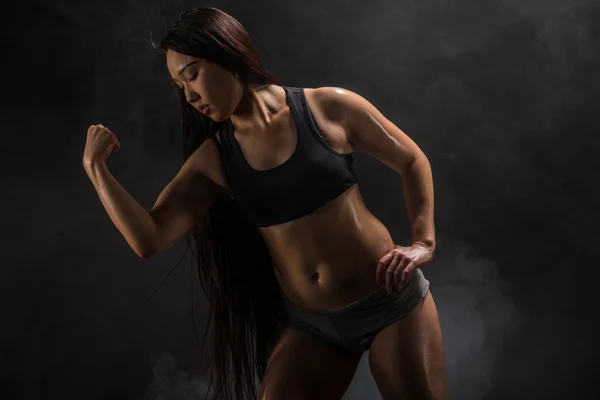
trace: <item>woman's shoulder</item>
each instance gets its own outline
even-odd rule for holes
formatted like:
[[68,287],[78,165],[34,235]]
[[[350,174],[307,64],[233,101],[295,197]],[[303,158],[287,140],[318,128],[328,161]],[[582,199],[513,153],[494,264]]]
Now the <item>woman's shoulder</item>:
[[345,127],[344,118],[339,106],[335,101],[335,97],[339,95],[339,91],[344,89],[336,87],[319,87],[315,88],[304,88],[305,97],[309,108],[323,137],[335,151],[341,154],[346,154],[352,152],[352,147],[350,139]]

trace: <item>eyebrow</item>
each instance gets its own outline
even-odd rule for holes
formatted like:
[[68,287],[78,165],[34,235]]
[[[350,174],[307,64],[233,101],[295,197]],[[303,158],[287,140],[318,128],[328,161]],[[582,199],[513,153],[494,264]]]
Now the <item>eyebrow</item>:
[[178,75],[182,76],[181,75],[185,70],[187,68],[191,65],[196,63],[198,61],[193,61],[187,64],[178,71]]

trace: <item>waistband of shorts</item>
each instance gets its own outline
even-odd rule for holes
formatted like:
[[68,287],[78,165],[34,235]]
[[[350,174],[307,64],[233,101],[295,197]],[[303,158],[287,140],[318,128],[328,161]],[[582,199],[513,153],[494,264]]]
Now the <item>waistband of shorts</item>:
[[[286,305],[286,307],[295,309],[300,311],[323,316],[339,314],[345,311],[356,307],[366,302],[388,296],[385,283],[383,284],[373,290],[365,295],[349,303],[335,309],[325,310],[314,309],[305,307],[288,299],[282,291],[281,295],[283,300]],[[418,267],[411,275],[407,283],[403,284],[403,288],[421,295],[415,285],[417,280],[426,280],[421,270]],[[400,295],[400,293],[394,291],[389,296]]]

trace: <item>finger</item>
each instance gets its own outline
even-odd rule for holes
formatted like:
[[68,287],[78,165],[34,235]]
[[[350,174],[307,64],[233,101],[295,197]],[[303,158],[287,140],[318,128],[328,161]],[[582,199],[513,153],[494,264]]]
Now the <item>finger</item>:
[[411,260],[406,267],[402,273],[402,282],[406,283],[407,282],[410,275],[414,270],[417,266],[417,265],[416,261],[412,260]]
[[378,284],[382,284],[384,283],[385,275],[385,270],[391,260],[392,255],[389,253],[382,257],[378,263],[376,270],[376,280]]
[[382,262],[378,262],[376,269],[376,283],[380,285],[382,281],[381,277],[383,274],[384,266]]
[[386,270],[386,289],[388,294],[391,294],[393,290],[393,274],[396,268],[398,263],[399,257],[396,253],[393,257]]
[[398,292],[400,292],[401,286],[401,278],[403,271],[406,267],[410,260],[407,257],[403,256],[402,257],[399,261],[398,265],[394,272],[394,289],[395,287]]

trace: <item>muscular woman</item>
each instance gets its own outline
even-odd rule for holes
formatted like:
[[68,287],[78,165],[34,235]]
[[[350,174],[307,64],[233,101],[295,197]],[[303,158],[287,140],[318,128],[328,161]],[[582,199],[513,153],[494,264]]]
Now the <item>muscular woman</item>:
[[[185,235],[194,240],[202,286],[207,294],[214,323],[211,385],[214,398],[303,399],[340,399],[350,383],[363,352],[369,350],[369,367],[383,399],[447,399],[444,349],[437,311],[427,280],[420,268],[432,259],[435,249],[433,181],[428,159],[414,142],[361,95],[339,87],[305,88],[281,85],[263,66],[246,29],[232,16],[209,6],[183,12],[157,47],[164,56],[173,88],[180,101],[184,151],[182,167],[148,212],[135,201],[107,170],[106,158],[121,147],[114,133],[100,124],[89,127],[82,163],[110,217],[133,250],[144,259],[164,250]],[[387,228],[365,207],[353,167],[353,151],[357,149],[374,157],[401,175],[413,240],[407,247],[394,244]]]

